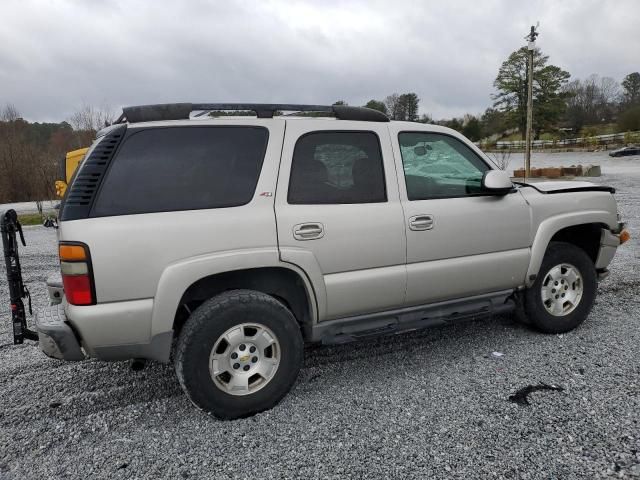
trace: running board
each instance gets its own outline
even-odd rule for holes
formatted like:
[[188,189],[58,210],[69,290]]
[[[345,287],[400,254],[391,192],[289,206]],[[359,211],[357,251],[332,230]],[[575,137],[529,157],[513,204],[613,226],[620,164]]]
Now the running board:
[[455,323],[461,321],[487,317],[495,314],[508,312],[516,308],[512,297],[514,290],[506,290],[498,292],[431,304],[388,311],[367,315],[356,316],[326,321],[306,328],[307,338],[312,342],[320,342],[324,344],[341,344],[365,338],[394,334],[440,325]]

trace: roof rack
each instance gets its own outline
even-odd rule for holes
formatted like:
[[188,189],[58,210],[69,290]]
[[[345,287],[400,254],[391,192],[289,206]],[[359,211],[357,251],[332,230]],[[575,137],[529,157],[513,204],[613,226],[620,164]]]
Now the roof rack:
[[153,121],[189,119],[192,111],[254,111],[258,118],[272,118],[276,112],[286,111],[327,113],[341,120],[353,120],[379,122],[389,122],[389,118],[382,112],[368,108],[342,105],[325,106],[321,105],[277,104],[242,103],[173,103],[169,104],[159,104],[124,107],[123,112],[115,123],[135,123]]

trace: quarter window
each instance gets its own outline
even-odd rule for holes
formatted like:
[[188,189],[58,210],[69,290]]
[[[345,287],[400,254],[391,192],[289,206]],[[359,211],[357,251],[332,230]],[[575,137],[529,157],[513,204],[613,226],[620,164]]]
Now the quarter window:
[[132,134],[124,141],[111,166],[92,211],[92,216],[119,215],[238,206],[250,202],[254,194],[265,154],[268,138],[268,130],[262,127],[221,127],[181,127],[144,129]]
[[404,132],[399,134],[399,141],[404,170],[408,199],[413,200],[454,197],[483,194],[481,184],[484,173],[489,170],[488,165],[464,143],[454,137],[443,134],[420,132]]
[[385,180],[379,140],[374,132],[344,132],[315,132],[304,135],[297,141],[293,155],[287,202],[291,204],[341,204],[386,202]]

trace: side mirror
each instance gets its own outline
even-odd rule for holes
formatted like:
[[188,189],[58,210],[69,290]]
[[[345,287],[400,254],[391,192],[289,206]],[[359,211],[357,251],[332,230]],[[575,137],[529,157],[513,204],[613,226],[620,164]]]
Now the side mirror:
[[489,170],[484,175],[482,179],[482,187],[485,191],[499,195],[504,195],[511,192],[514,187],[509,175],[507,172],[500,170]]

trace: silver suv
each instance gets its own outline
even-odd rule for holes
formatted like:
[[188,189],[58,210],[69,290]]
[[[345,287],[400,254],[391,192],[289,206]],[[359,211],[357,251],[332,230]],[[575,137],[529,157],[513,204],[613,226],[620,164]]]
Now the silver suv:
[[[347,106],[236,104],[173,104],[125,108],[119,122],[101,132],[82,163],[61,207],[58,234],[64,301],[39,313],[36,322],[42,349],[50,356],[71,361],[91,357],[105,360],[150,359],[168,363],[172,357],[181,386],[195,405],[223,419],[247,416],[274,406],[291,388],[302,364],[304,342],[339,343],[514,310],[537,330],[548,333],[567,332],[583,322],[592,308],[597,286],[621,242],[628,236],[619,220],[612,188],[580,182],[515,183],[470,141],[451,129],[418,123],[392,122],[379,111]],[[255,117],[192,115],[216,110],[251,110]],[[51,298],[62,294],[52,283]]]

